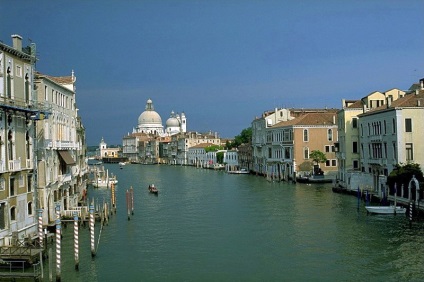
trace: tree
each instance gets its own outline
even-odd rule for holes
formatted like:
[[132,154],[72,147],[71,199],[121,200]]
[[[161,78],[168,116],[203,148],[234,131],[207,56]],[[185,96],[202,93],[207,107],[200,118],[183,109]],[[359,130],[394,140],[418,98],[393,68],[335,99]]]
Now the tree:
[[243,129],[240,134],[234,137],[234,141],[229,144],[227,144],[227,149],[236,148],[242,144],[248,143],[251,142],[252,138],[252,129],[250,126],[249,128]]
[[216,153],[217,163],[222,164],[223,164],[224,156],[224,152],[222,151],[220,152],[218,152]]
[[318,165],[320,163],[325,163],[327,160],[327,158],[325,154],[319,150],[314,150],[310,153],[309,157]]
[[393,191],[395,182],[399,191],[402,184],[406,187],[408,187],[408,185],[413,176],[420,182],[423,182],[424,178],[423,173],[421,169],[419,164],[414,163],[410,163],[406,164],[396,164],[395,168],[393,170],[389,175],[387,179],[387,184],[390,188],[391,191]]
[[322,152],[319,150],[314,150],[310,153],[309,157],[317,164],[315,165],[314,166],[314,174],[323,174],[320,168],[319,167],[319,163],[325,163],[327,160],[326,155]]

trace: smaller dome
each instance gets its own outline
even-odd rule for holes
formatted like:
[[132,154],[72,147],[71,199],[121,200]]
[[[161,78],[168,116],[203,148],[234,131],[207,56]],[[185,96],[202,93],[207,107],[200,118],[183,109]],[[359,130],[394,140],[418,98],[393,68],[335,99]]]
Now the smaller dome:
[[169,118],[166,122],[166,126],[169,127],[178,127],[180,126],[179,121],[175,118]]
[[166,122],[166,127],[178,127],[180,126],[180,122],[179,121],[176,117],[173,111],[172,110],[170,117]]

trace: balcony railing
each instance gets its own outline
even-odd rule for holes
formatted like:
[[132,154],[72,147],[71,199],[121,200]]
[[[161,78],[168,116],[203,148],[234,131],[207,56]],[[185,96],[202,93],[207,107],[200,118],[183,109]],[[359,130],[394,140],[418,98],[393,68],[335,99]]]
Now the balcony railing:
[[9,171],[17,171],[21,170],[21,160],[19,159],[15,160],[10,160],[8,161],[8,165]]

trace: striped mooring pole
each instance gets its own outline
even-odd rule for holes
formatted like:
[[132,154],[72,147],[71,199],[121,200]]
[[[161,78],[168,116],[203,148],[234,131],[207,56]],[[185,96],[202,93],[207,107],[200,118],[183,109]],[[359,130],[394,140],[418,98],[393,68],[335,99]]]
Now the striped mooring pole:
[[112,208],[111,213],[115,212],[116,215],[116,205],[115,190],[115,186],[112,182],[111,189],[112,196],[111,198],[112,204]]
[[90,234],[91,250],[91,254],[93,258],[95,255],[95,246],[94,229],[94,206],[95,205],[91,204],[89,209],[90,215]]
[[61,262],[60,257],[60,251],[61,231],[60,212],[60,207],[58,206],[56,206],[56,281],[60,281],[61,272],[61,268],[60,263]]
[[132,185],[130,188],[131,204],[131,214],[134,215],[134,191]]
[[38,230],[39,244],[41,249],[44,249],[44,245],[43,238],[44,240],[43,225],[43,221],[42,217],[43,213],[43,209],[39,209],[38,212]]
[[78,213],[76,212],[74,212],[74,245],[75,263],[75,269],[78,270],[79,270],[79,248],[78,227]]
[[409,211],[409,223],[410,227],[412,226],[413,216],[413,201],[410,202]]

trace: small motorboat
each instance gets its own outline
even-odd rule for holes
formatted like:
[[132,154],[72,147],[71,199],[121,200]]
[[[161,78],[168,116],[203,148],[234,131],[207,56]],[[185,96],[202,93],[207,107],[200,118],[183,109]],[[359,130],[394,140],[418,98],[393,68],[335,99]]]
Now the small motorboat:
[[405,214],[406,212],[406,208],[398,206],[366,206],[367,212],[377,214]]
[[149,185],[148,189],[150,193],[152,193],[158,195],[158,191],[156,187],[155,188],[154,184],[150,184],[152,185]]

